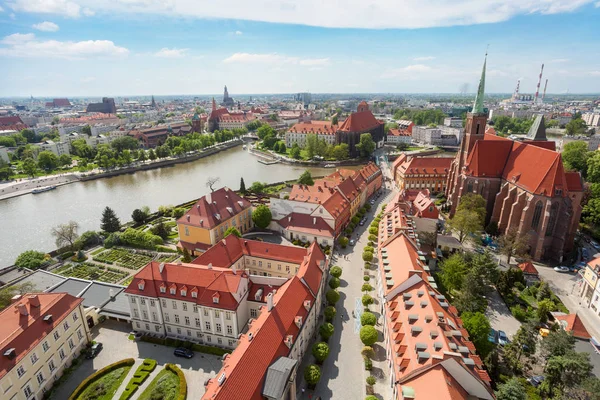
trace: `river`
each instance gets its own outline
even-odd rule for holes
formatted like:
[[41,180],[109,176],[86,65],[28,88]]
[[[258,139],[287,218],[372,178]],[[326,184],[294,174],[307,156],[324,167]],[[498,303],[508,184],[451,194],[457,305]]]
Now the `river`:
[[[59,187],[55,190],[35,195],[30,194],[6,200],[0,202],[0,268],[10,265],[21,252],[30,249],[49,251],[56,248],[51,232],[53,226],[73,220],[79,224],[79,233],[89,230],[99,230],[102,210],[107,206],[115,210],[122,222],[130,221],[132,210],[147,205],[153,212],[161,205],[176,205],[201,197],[210,191],[205,185],[207,177],[219,177],[220,181],[215,187],[227,186],[233,189],[239,189],[240,178],[243,177],[247,188],[255,181],[272,183],[297,178],[307,168],[284,164],[264,165],[258,162],[256,158],[240,146],[194,161],[169,167],[83,182],[79,182]],[[314,176],[326,175],[334,170],[321,168],[308,168]]]

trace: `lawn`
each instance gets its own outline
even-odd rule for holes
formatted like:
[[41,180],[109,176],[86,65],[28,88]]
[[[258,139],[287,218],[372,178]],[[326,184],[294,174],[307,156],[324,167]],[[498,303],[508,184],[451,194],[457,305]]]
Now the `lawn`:
[[139,396],[138,400],[151,400],[155,399],[168,400],[173,400],[177,399],[179,388],[179,378],[175,373],[166,369],[163,369],[150,384],[143,393]]
[[174,261],[179,258],[179,256],[178,254],[175,254],[171,255],[162,255],[158,257],[156,261],[159,262],[170,263]]
[[128,274],[117,269],[86,262],[87,263],[75,264],[66,264],[57,269],[53,270],[52,272],[62,276],[101,281],[109,283],[116,283],[122,280],[128,276]]
[[124,366],[104,375],[91,384],[76,400],[111,400],[119,387],[127,375],[131,367],[132,366]]
[[152,257],[141,254],[135,254],[127,250],[121,249],[111,249],[95,256],[94,256],[93,260],[99,262],[110,264],[116,263],[118,265],[130,269],[137,270],[148,264],[152,259]]

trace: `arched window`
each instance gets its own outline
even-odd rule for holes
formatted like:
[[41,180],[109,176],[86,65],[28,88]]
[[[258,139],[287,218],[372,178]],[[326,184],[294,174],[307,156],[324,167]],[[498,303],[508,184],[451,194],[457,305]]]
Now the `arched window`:
[[543,209],[543,205],[541,201],[538,201],[536,204],[533,215],[531,226],[532,229],[537,231],[541,216],[542,211]]
[[467,185],[467,191],[468,193],[472,193],[473,191],[473,184],[470,180]]
[[554,203],[551,207],[549,220],[548,223],[547,229],[545,235],[550,237],[553,233],[557,218],[559,205],[558,203]]

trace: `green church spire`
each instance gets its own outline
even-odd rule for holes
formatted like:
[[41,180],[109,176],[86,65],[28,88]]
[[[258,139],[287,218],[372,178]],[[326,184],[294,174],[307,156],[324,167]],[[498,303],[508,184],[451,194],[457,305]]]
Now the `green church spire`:
[[487,50],[486,52],[482,72],[475,101],[472,110],[472,114],[479,114],[484,113],[483,105],[484,101],[485,77],[486,70],[487,54]]

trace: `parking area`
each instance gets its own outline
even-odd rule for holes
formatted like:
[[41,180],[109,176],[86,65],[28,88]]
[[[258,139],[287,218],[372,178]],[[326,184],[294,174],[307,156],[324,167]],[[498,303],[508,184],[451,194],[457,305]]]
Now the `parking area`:
[[131,329],[129,324],[121,323],[114,321],[108,320],[92,329],[92,339],[103,344],[103,350],[93,360],[85,360],[61,387],[56,391],[55,399],[67,399],[81,381],[91,374],[107,365],[126,358],[142,359],[149,358],[157,360],[159,370],[165,363],[177,364],[185,374],[188,388],[188,398],[200,398],[204,392],[204,382],[208,379],[214,377],[222,365],[220,357],[196,352],[192,359],[187,359],[174,356],[172,347],[164,346],[143,342],[129,340],[128,336]]
[[261,240],[265,242],[284,245],[292,246],[293,244],[288,240],[284,237],[278,233],[251,233],[243,235],[244,238],[255,240]]
[[496,290],[490,292],[488,299],[488,307],[485,314],[489,320],[492,328],[497,331],[500,330],[504,331],[510,340],[514,336],[522,324],[514,317]]

